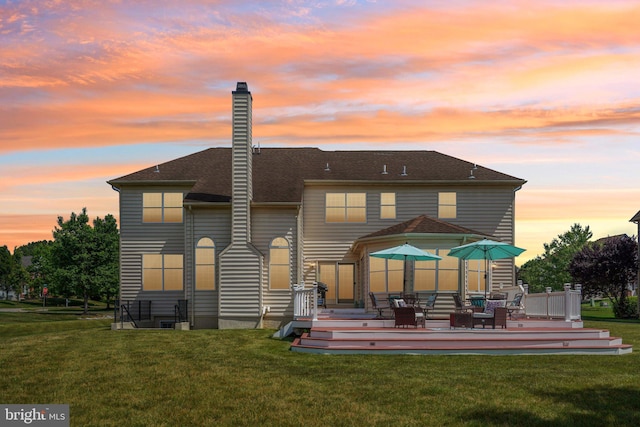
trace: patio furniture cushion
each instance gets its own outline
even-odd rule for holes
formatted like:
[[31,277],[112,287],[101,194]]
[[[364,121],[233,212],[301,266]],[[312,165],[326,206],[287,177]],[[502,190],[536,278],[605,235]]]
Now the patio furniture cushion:
[[508,294],[507,293],[497,292],[491,292],[489,298],[489,300],[505,300],[508,298]]
[[495,307],[505,307],[506,305],[506,300],[488,300],[485,305],[484,312],[485,313],[491,315],[493,315]]
[[405,299],[398,298],[393,299],[394,308],[403,308],[408,306],[404,300]]

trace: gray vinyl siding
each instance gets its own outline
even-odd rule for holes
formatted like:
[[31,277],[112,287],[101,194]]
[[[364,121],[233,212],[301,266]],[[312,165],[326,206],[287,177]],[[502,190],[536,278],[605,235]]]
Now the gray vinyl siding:
[[290,285],[296,282],[296,273],[298,269],[298,239],[297,232],[298,222],[297,218],[298,208],[254,208],[252,212],[252,220],[253,228],[252,233],[254,246],[265,255],[262,274],[264,278],[263,283],[263,305],[270,307],[270,316],[293,315],[291,290],[270,290],[269,283],[269,247],[272,240],[277,237],[283,237],[288,239],[290,252]]
[[219,265],[219,316],[233,318],[244,318],[259,317],[261,313],[261,304],[262,300],[261,287],[262,279],[261,275],[262,265],[262,255],[251,244],[245,245],[233,244],[221,253]]
[[232,233],[234,242],[246,242],[251,241],[251,225],[250,206],[252,198],[252,102],[250,94],[233,93],[233,134],[232,139],[233,161],[233,184],[232,188],[233,218]]
[[[438,219],[438,192],[457,192],[457,218],[442,218],[442,220],[487,234],[504,241],[512,243],[514,238],[514,187],[501,187],[492,185],[452,186],[419,185],[415,183],[409,186],[378,186],[374,185],[332,186],[315,185],[306,187],[304,193],[304,258],[319,261],[356,262],[350,251],[351,244],[360,237],[424,214]],[[366,223],[326,223],[325,218],[325,194],[331,192],[363,192],[367,194],[367,208]],[[380,219],[380,193],[396,192],[396,219]],[[506,260],[495,263],[499,266],[494,271],[493,284],[512,283],[514,275],[513,260]],[[307,271],[304,280],[309,281],[315,280],[315,270]]]
[[[210,208],[198,207],[192,208],[188,216],[194,223],[189,224],[185,232],[188,240],[187,244],[188,262],[184,269],[188,284],[188,292],[190,303],[190,307],[194,312],[194,316],[216,317],[218,313],[219,258],[222,251],[231,243],[231,215],[230,206],[219,208]],[[195,290],[195,248],[199,240],[204,237],[210,238],[214,241],[215,249],[215,267],[216,289],[212,291]]]
[[[195,221],[193,232],[194,236],[193,248],[202,237],[210,237],[215,245],[216,260],[215,273],[216,281],[216,290],[212,291],[195,291],[194,308],[197,316],[217,316],[218,312],[218,292],[220,279],[219,278],[219,259],[222,252],[231,242],[231,209],[229,207],[220,209],[194,209],[193,213]],[[195,275],[192,275],[192,280],[195,280]]]
[[253,245],[251,233],[252,167],[252,101],[250,93],[235,91],[233,95],[233,120],[232,151],[233,155],[231,244],[219,255],[218,310],[219,317],[229,321],[240,319],[259,319],[262,314],[262,276],[263,254]]
[[[120,193],[120,202],[121,276],[121,282],[120,297],[121,301],[152,300],[151,316],[173,316],[175,303],[180,299],[185,299],[185,291],[142,291],[142,262],[143,254],[184,254],[184,223],[155,223],[151,224],[142,222],[142,194],[146,191],[161,191],[172,192],[187,191],[183,188],[137,187],[124,187]],[[183,268],[186,264],[186,255],[183,259]]]

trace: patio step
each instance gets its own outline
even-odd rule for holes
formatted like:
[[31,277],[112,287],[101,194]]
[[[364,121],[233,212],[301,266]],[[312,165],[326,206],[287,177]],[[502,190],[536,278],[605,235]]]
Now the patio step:
[[292,342],[291,350],[299,352],[333,354],[626,354],[632,352],[632,346],[623,344],[621,338],[610,337],[607,330],[558,328],[502,330],[483,329],[442,329],[340,328],[314,328]]

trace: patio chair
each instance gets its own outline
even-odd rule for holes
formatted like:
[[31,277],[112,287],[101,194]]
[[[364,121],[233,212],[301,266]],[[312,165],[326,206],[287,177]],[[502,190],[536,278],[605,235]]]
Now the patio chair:
[[419,324],[425,327],[424,317],[423,313],[416,312],[416,308],[412,306],[407,306],[403,307],[394,307],[393,310],[394,311],[395,327],[413,326],[417,328]]
[[473,327],[480,324],[481,324],[484,329],[488,323],[495,329],[496,325],[506,328],[507,309],[504,305],[506,300],[489,300],[483,312],[476,312],[472,314],[473,323]]
[[430,295],[427,300],[424,307],[423,306],[423,311],[425,316],[425,320],[428,316],[429,311],[434,311],[437,297],[437,293],[433,293],[435,294]]
[[521,312],[524,308],[522,301],[524,294],[525,293],[517,293],[512,301],[508,302],[506,306],[508,313],[509,320],[510,319],[512,319],[514,311],[515,312]]
[[475,306],[471,305],[467,305],[463,303],[461,296],[457,293],[453,293],[453,298],[455,305],[455,311],[457,312],[461,312],[474,311],[475,307]]
[[384,309],[385,310],[389,310],[390,308],[389,304],[380,303],[377,298],[375,294],[371,291],[369,294],[371,300],[372,306],[374,309],[378,310],[378,317],[381,318],[386,318],[383,314]]

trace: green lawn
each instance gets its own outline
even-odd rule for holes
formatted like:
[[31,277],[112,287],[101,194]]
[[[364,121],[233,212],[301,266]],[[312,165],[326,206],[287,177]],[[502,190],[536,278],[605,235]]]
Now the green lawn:
[[437,426],[441,425],[498,426],[634,426],[640,424],[640,322],[585,321],[585,327],[605,328],[635,347],[633,354],[620,356],[347,356],[312,355],[289,352],[289,342],[271,339],[272,330],[210,330],[188,331],[156,330],[110,331],[108,319],[84,319],[52,316],[48,323],[26,318],[20,323],[14,313],[0,313],[0,368],[0,403],[57,403],[70,405],[73,426],[349,426]]

